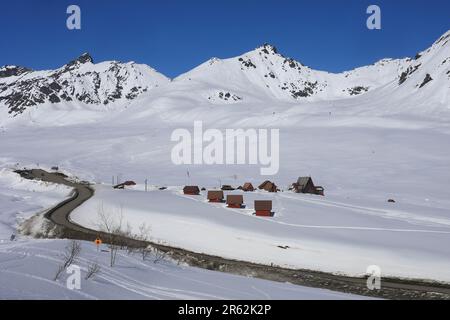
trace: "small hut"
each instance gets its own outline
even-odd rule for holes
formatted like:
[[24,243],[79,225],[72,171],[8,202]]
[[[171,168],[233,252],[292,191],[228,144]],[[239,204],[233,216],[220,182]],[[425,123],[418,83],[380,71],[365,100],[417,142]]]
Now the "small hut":
[[227,200],[226,202],[228,207],[231,208],[243,208],[244,206],[244,202],[243,195],[229,195],[227,196]]
[[198,186],[185,186],[183,189],[183,193],[186,195],[198,195],[200,194],[200,190]]
[[221,190],[226,191],[233,191],[236,189],[234,188],[230,185],[222,185]]
[[215,190],[213,191],[208,191],[207,198],[209,202],[214,202],[219,203],[223,202],[224,198],[224,193],[223,191],[219,191]]
[[274,193],[278,191],[278,189],[276,185],[272,182],[268,180],[267,180],[261,184],[258,188],[261,190],[263,190]]
[[255,211],[255,215],[258,216],[269,217],[273,216],[272,207],[272,201],[268,200],[255,200],[254,205]]
[[299,177],[297,181],[297,182],[292,185],[293,190],[297,193],[311,194],[324,195],[324,188],[320,186],[315,186],[313,181],[311,177]]
[[251,183],[248,182],[244,184],[241,189],[245,192],[253,192],[255,189]]

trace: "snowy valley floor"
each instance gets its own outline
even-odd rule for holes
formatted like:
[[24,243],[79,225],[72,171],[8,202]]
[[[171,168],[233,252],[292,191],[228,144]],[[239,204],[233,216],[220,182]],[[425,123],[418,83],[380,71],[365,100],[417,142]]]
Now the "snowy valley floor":
[[[337,101],[333,104],[275,105],[269,105],[249,104],[244,108],[215,109],[201,104],[184,110],[184,104],[170,104],[178,110],[167,109],[164,101],[152,108],[144,101],[120,112],[91,113],[97,117],[104,116],[103,120],[80,113],[80,123],[70,117],[71,111],[59,110],[57,105],[30,112],[31,123],[26,116],[5,127],[0,134],[0,168],[24,167],[49,169],[56,164],[64,172],[95,184],[96,192],[94,197],[73,213],[73,221],[92,228],[98,228],[97,211],[101,204],[111,212],[117,212],[122,206],[125,220],[136,230],[144,221],[152,228],[151,236],[156,241],[189,250],[256,262],[359,276],[365,274],[368,266],[378,265],[384,276],[434,280],[450,283],[450,204],[448,186],[450,175],[450,126],[444,121],[380,114],[373,108],[371,114],[365,114],[360,100]],[[192,129],[193,121],[204,118],[204,128],[280,128],[280,171],[276,176],[265,177],[260,175],[259,166],[206,166],[175,166],[171,160],[171,133],[178,128]],[[272,180],[284,191],[275,195],[259,192],[245,195],[246,210],[232,210],[205,203],[205,193],[200,197],[184,197],[180,192],[183,185],[190,184],[213,189],[221,183],[236,186],[248,181],[257,186],[266,179]],[[286,191],[288,186],[300,176],[312,176],[315,183],[325,187],[325,197],[294,194]],[[251,215],[254,199],[273,199],[275,216],[269,219],[257,218]],[[113,176],[138,182],[134,190],[113,191],[110,184]],[[145,178],[154,186],[169,186],[168,190],[143,192]],[[33,117],[41,113],[47,115],[34,123]],[[387,199],[395,199],[396,203],[388,203]]]

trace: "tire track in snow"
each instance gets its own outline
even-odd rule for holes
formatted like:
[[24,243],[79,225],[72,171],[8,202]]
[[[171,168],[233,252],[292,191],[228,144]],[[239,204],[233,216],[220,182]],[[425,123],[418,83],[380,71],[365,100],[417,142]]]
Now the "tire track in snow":
[[[280,196],[288,199],[293,200],[299,201],[316,205],[326,206],[350,210],[355,212],[362,213],[368,215],[372,215],[388,219],[397,219],[395,220],[405,221],[409,223],[413,223],[411,220],[418,222],[425,222],[437,224],[446,226],[450,228],[450,219],[431,218],[425,216],[421,216],[403,211],[395,210],[379,209],[354,205],[347,204],[340,202],[331,201],[325,200],[318,200],[299,198],[284,194],[280,194]],[[419,224],[421,223],[414,223]]]
[[20,277],[24,277],[42,282],[61,288],[65,290],[70,290],[71,293],[75,293],[80,296],[93,300],[99,300],[96,297],[78,290],[71,290],[69,289],[65,286],[55,281],[50,280],[46,278],[38,276],[23,272],[18,272],[10,270],[0,270],[0,273],[10,274],[20,276]]

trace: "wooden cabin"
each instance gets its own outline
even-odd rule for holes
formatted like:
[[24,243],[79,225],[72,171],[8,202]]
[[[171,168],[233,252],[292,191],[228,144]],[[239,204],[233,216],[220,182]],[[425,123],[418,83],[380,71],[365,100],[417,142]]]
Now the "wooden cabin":
[[123,183],[118,184],[113,187],[115,189],[125,189],[125,187],[130,186],[134,186],[137,184],[133,181],[127,181]]
[[224,193],[223,191],[219,191],[215,190],[213,191],[208,191],[207,198],[209,202],[214,202],[219,203],[223,202],[224,198]]
[[272,201],[268,200],[255,200],[254,205],[255,210],[255,214],[256,216],[269,217],[273,216],[272,207]]
[[185,186],[183,189],[183,193],[186,195],[198,195],[200,194],[200,190],[198,186]]
[[226,191],[233,191],[236,189],[234,188],[230,185],[222,185],[221,190]]
[[324,188],[320,186],[315,186],[313,181],[311,177],[302,177],[298,178],[297,182],[292,185],[292,189],[297,193],[311,194],[315,194],[324,196]]
[[231,208],[243,208],[244,204],[244,202],[243,195],[229,195],[227,196],[227,200],[226,202],[228,207]]
[[266,190],[264,191],[272,192],[274,193],[278,191],[278,189],[276,185],[272,182],[268,180],[267,180],[261,184],[258,188],[261,190]]
[[255,191],[255,189],[251,183],[248,182],[244,184],[241,189],[245,192],[251,192]]
[[298,193],[304,193],[315,194],[316,190],[312,179],[311,177],[299,177],[296,183],[293,184],[294,190]]

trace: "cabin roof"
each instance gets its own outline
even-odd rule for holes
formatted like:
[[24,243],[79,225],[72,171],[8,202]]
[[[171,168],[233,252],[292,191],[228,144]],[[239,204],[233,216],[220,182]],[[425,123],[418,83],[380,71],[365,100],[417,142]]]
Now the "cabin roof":
[[299,177],[297,181],[297,184],[302,187],[306,186],[310,180],[312,183],[312,178],[310,177]]
[[272,201],[268,200],[255,200],[254,206],[256,211],[271,211],[272,209]]
[[227,198],[227,204],[243,204],[244,200],[243,199],[243,195],[228,195]]

